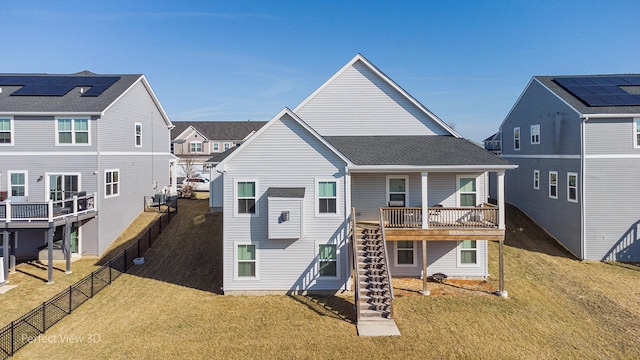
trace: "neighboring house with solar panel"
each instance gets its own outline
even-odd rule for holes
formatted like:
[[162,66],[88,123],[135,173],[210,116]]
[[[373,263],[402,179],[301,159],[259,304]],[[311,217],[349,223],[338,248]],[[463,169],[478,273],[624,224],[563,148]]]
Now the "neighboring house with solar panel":
[[0,203],[0,233],[3,259],[13,255],[19,260],[50,260],[48,249],[51,245],[54,259],[69,259],[74,256],[100,256],[143,209],[144,197],[156,194],[169,182],[169,164],[175,158],[170,152],[170,129],[172,125],[144,75],[100,75],[89,72],[67,75],[27,74],[0,74],[0,193],[4,201]]
[[206,164],[209,159],[222,153],[240,144],[264,125],[265,121],[173,121],[175,127],[171,132],[171,143],[172,153],[178,157],[177,177],[184,177],[186,172],[190,172],[194,174],[208,174],[209,170]]
[[522,209],[578,258],[594,260],[640,261],[640,207],[634,193],[640,178],[640,75],[588,75],[584,76],[537,76],[533,77],[501,125],[502,140],[502,157],[520,166],[516,169],[508,171],[508,181],[506,187],[506,200]]
[[[451,277],[485,279],[488,275],[488,239],[502,243],[505,231],[503,198],[499,197],[497,206],[487,205],[486,177],[488,172],[496,172],[501,194],[505,170],[515,166],[463,138],[361,55],[357,55],[293,110],[284,109],[215,167],[222,175],[224,185],[223,220],[224,254],[223,289],[225,294],[332,292],[356,289],[358,316],[389,317],[391,309],[390,277],[423,277],[425,289],[427,276],[441,272]],[[357,279],[352,279],[352,269],[356,269]]]

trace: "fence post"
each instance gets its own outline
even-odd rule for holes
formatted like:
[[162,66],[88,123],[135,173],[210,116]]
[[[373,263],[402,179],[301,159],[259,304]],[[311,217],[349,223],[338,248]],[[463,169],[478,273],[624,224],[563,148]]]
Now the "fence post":
[[72,288],[72,284],[69,288],[69,313],[68,311],[69,315],[72,311],[72,292],[73,294]]
[[43,334],[46,330],[46,322],[45,320],[46,308],[45,306],[46,302],[43,302],[42,305],[42,332]]
[[15,321],[12,321],[11,324],[11,356],[13,356],[15,351],[15,335],[14,337],[15,331]]
[[91,297],[95,296],[94,295],[94,272],[91,272]]
[[109,284],[112,284],[112,265],[113,259],[114,258],[110,259],[108,263],[107,263],[109,267]]
[[162,214],[159,219],[159,235],[162,231]]

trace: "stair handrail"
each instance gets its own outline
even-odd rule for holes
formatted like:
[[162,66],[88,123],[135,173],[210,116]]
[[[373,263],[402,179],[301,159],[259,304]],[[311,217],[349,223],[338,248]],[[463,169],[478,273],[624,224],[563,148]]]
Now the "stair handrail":
[[352,262],[352,268],[355,284],[355,297],[356,319],[356,324],[358,324],[360,320],[360,289],[360,278],[358,266],[357,239],[356,238],[357,235],[356,226],[355,208],[351,208],[351,232],[352,254],[353,259]]
[[[383,211],[381,207],[380,212],[380,225],[384,255],[386,274],[387,279],[389,287],[390,298],[392,302],[394,298],[393,287],[391,279],[390,268],[389,270],[390,265],[389,260],[386,243],[385,231]],[[393,319],[393,304],[390,304],[390,310],[389,317]]]

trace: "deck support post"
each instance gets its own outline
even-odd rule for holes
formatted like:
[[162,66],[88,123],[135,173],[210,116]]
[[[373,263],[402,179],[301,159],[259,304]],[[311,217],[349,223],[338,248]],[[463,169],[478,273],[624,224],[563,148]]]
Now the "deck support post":
[[7,229],[5,228],[2,235],[3,239],[3,265],[1,271],[3,272],[2,281],[1,285],[7,282],[9,271],[9,233]]
[[427,278],[428,280],[427,271],[427,242],[426,240],[422,240],[422,272],[423,288],[420,292],[422,295],[426,296],[430,295],[430,291],[427,286]]
[[505,171],[501,171],[496,174],[497,176],[497,184],[498,218],[498,229],[502,230],[506,229],[505,222],[505,188],[504,190],[505,184]]
[[496,293],[497,295],[502,297],[504,298],[508,298],[508,294],[506,290],[504,290],[504,241],[499,241],[499,289]]
[[69,220],[69,218],[66,218],[64,233],[64,238],[63,245],[66,264],[65,274],[72,274],[71,267],[71,232],[72,224]]
[[48,251],[48,279],[47,284],[52,284],[54,283],[53,276],[53,246],[54,230],[54,226],[52,222],[51,222],[47,231]]

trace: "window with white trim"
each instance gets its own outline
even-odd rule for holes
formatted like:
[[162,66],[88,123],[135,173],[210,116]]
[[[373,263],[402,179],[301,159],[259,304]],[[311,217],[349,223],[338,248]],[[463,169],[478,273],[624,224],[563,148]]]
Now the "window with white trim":
[[533,188],[537,190],[539,190],[540,180],[540,171],[538,170],[534,170],[533,173]]
[[549,174],[549,197],[555,199],[559,198],[558,197],[557,186],[557,175],[558,175],[557,171],[550,171]]
[[337,214],[337,181],[318,181],[317,184],[317,207],[318,214]]
[[257,214],[256,207],[256,181],[238,181],[236,184],[237,214]]
[[318,273],[320,277],[337,277],[337,246],[330,244],[319,244],[318,269]]
[[477,240],[463,240],[458,243],[458,262],[460,266],[478,265],[477,256]]
[[57,135],[56,142],[57,145],[90,145],[89,119],[85,118],[58,118],[56,122],[56,131]]
[[219,152],[220,150],[220,143],[218,142],[213,142],[212,147],[213,145],[213,151],[215,152]]
[[13,145],[13,119],[9,118],[0,118],[0,145]]
[[406,207],[408,198],[408,188],[409,180],[408,176],[387,176],[387,202],[388,206],[393,207]]
[[135,123],[135,127],[134,125],[135,131],[135,147],[142,147],[142,142],[141,138],[142,134],[142,124],[140,123]]
[[27,182],[28,176],[28,171],[8,171],[9,196],[28,196],[28,186]]
[[256,278],[257,274],[256,270],[257,266],[256,245],[252,244],[238,244],[236,253],[237,259],[237,278]]
[[111,169],[109,170],[105,170],[105,198],[119,196],[119,169]]
[[223,149],[224,151],[228,150],[232,147],[232,143],[230,142],[225,142],[223,145]]
[[515,127],[513,131],[514,137],[514,150],[520,150],[520,127]]
[[416,266],[416,254],[417,254],[415,241],[395,241],[395,266],[403,267],[404,266]]
[[577,187],[578,179],[578,174],[576,173],[571,172],[567,173],[567,200],[571,202],[578,202],[578,191]]
[[458,177],[458,206],[463,207],[475,207],[477,204],[477,198],[476,177]]
[[531,125],[531,144],[540,144],[540,125],[538,124],[534,125]]
[[640,148],[640,119],[635,119],[634,122],[634,147],[636,148]]
[[190,144],[190,152],[193,153],[201,153],[202,151],[202,142],[198,141],[192,141]]

